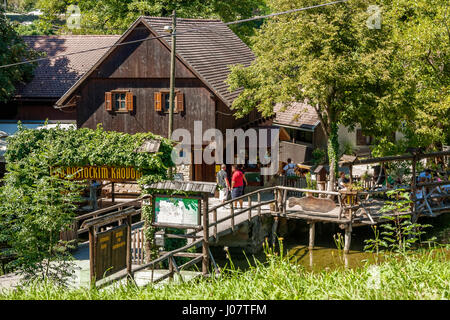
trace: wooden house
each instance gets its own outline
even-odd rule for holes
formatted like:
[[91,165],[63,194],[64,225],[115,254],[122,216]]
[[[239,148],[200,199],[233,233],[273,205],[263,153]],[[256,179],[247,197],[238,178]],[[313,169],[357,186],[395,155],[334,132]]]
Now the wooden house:
[[[96,128],[100,122],[105,129],[132,133],[149,131],[164,136],[168,135],[168,121],[171,39],[163,27],[171,24],[171,18],[149,17],[140,17],[117,41],[115,46],[111,48],[69,89],[56,102],[55,108],[68,112],[76,112],[77,127]],[[259,117],[256,112],[247,117],[236,120],[230,108],[233,101],[238,95],[240,91],[230,92],[225,81],[229,73],[229,66],[239,64],[248,66],[254,58],[252,51],[222,22],[217,20],[177,19],[176,71],[175,88],[176,93],[173,123],[173,129],[182,128],[187,129],[194,137],[194,121],[202,121],[203,130],[216,128],[222,131],[225,137],[225,130],[229,128],[237,128]],[[186,168],[185,177],[192,180],[215,181],[215,165],[198,164]],[[131,41],[137,41],[131,44],[120,45]]]

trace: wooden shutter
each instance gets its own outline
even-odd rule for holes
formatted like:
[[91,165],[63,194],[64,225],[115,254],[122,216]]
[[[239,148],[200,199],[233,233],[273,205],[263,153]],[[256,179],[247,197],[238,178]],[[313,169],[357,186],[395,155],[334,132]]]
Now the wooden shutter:
[[154,103],[155,111],[162,111],[162,93],[160,92],[155,92],[154,95]]
[[177,92],[175,98],[175,112],[183,112],[184,110],[184,94],[180,92]]
[[127,92],[126,95],[125,99],[126,103],[126,107],[127,111],[133,111],[133,93],[131,92]]
[[105,110],[108,111],[112,111],[112,93],[110,92],[105,92]]

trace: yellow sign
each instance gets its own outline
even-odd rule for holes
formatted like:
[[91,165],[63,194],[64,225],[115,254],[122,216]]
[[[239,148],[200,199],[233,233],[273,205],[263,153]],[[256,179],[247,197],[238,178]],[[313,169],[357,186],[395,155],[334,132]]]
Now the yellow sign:
[[51,174],[59,176],[61,179],[78,180],[97,180],[120,181],[133,181],[137,180],[142,177],[142,172],[132,167],[119,167],[121,168],[109,167],[85,166],[83,167],[59,167],[51,168]]

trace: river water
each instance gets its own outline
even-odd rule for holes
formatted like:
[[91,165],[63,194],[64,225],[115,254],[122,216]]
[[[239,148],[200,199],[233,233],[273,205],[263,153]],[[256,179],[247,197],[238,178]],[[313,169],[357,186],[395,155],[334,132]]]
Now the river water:
[[[353,229],[351,247],[350,251],[346,256],[338,249],[333,236],[341,232],[337,226],[332,224],[321,225],[316,232],[315,247],[312,251],[308,250],[308,232],[306,224],[301,224],[283,240],[284,253],[290,256],[292,262],[297,263],[312,271],[332,270],[339,268],[356,268],[363,265],[367,262],[371,263],[376,261],[382,259],[382,255],[378,257],[374,254],[364,251],[365,244],[364,240],[374,238],[373,230],[369,227],[358,227]],[[436,238],[435,242],[439,244],[450,244],[450,214],[444,214],[436,218],[420,218],[419,224],[430,224],[431,228],[426,228],[427,233],[423,236],[422,240],[428,240],[434,237]],[[230,252],[231,258],[235,268],[243,270],[248,269],[249,263],[254,264],[254,259],[264,262],[265,258],[264,251],[254,255],[246,255],[236,249]],[[215,252],[216,261],[219,266],[223,267],[230,264],[225,252]]]

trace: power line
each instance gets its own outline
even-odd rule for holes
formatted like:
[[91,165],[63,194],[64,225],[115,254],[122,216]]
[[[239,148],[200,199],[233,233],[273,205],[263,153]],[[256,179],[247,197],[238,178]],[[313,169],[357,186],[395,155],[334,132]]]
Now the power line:
[[[166,35],[163,35],[124,42],[112,45],[89,49],[65,54],[28,60],[4,65],[0,65],[0,69],[2,69],[14,66],[48,60],[58,59],[61,58],[77,54],[81,54],[99,50],[109,49],[115,47],[146,41],[159,39],[167,37],[171,37],[171,33]],[[262,16],[257,16],[250,18],[223,23],[227,26],[232,25],[273,17],[281,15],[303,11],[312,9],[322,7],[328,6],[349,1],[350,0],[340,0],[327,3],[289,10],[281,12],[266,15]],[[209,29],[211,26],[201,27],[189,29],[181,32],[176,32],[175,36],[176,35],[203,30],[204,29]]]

